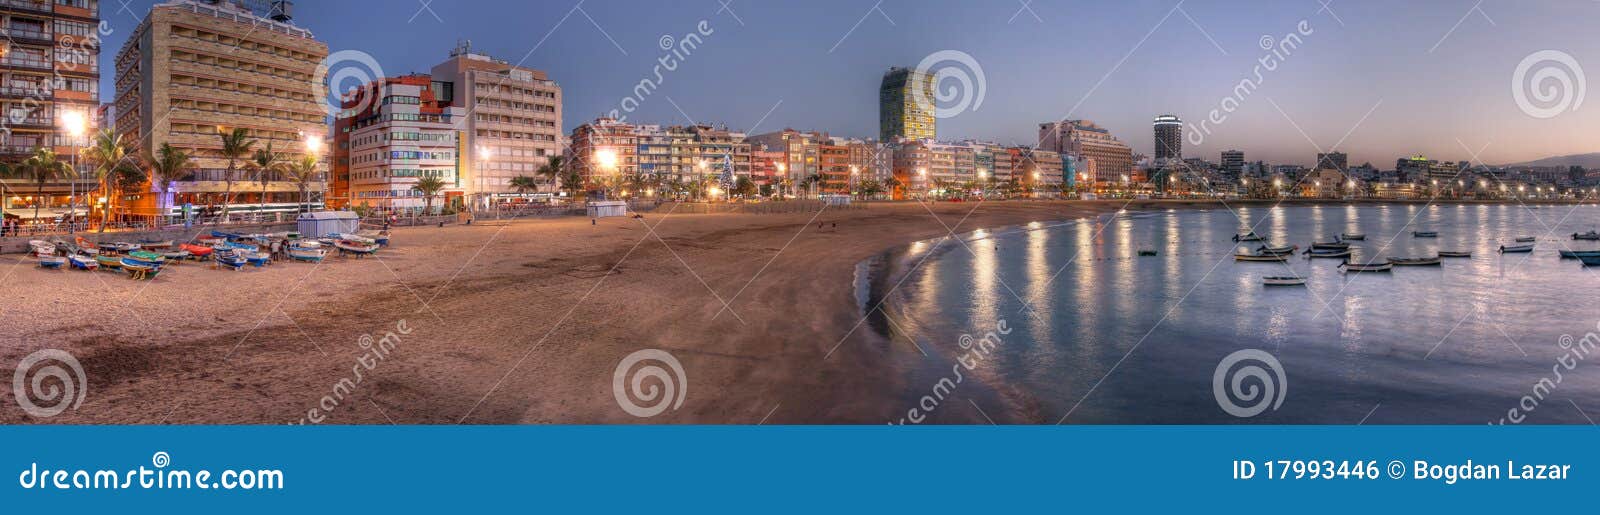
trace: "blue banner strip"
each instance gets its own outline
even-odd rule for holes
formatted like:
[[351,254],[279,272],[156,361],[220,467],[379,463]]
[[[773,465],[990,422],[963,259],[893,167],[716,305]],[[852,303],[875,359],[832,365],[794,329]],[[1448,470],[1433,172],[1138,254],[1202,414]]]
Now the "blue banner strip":
[[11,426],[2,428],[0,505],[8,512],[150,509],[239,513],[327,512],[344,510],[451,513],[484,508],[537,512],[897,512],[1139,511],[1394,511],[1402,507],[1480,512],[1498,508],[1593,510],[1599,429],[1594,427],[1106,426],[1030,427],[796,427],[706,426],[322,427],[188,426],[155,427]]

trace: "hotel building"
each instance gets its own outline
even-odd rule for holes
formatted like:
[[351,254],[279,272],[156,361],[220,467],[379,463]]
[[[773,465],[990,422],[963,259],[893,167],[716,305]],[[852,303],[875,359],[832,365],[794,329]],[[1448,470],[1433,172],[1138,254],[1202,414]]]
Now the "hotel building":
[[1244,152],[1236,150],[1225,150],[1220,153],[1220,169],[1231,178],[1238,178],[1242,176],[1245,164],[1245,156]]
[[[95,132],[94,119],[99,103],[99,13],[97,0],[0,0],[0,89],[0,107],[6,115],[0,119],[0,162],[14,164],[23,161],[38,148],[52,148],[64,161],[77,154]],[[41,207],[40,217],[52,218],[64,211],[74,191],[80,196],[97,186],[93,178],[65,179],[45,183],[42,196],[36,183],[20,178],[0,178],[0,209],[9,216],[32,217],[34,205]],[[72,137],[69,128],[83,132]],[[78,163],[79,170],[87,169],[87,163]]]
[[1039,134],[1039,149],[1091,159],[1095,173],[1094,180],[1099,183],[1118,184],[1133,178],[1133,153],[1130,147],[1120,141],[1107,130],[1088,120],[1067,120],[1069,121],[1041,123]]
[[465,165],[459,169],[466,189],[473,193],[475,204],[487,206],[490,202],[518,196],[510,185],[511,180],[519,176],[539,177],[535,173],[553,157],[563,155],[562,94],[560,86],[543,71],[514,65],[505,61],[471,51],[470,42],[453,49],[448,60],[433,67],[431,71],[432,80],[441,84],[439,94],[452,99],[450,106],[465,108],[465,117],[457,123],[467,135]]
[[782,131],[753,135],[747,139],[753,144],[763,145],[770,151],[784,152],[784,159],[777,165],[780,185],[786,179],[792,188],[791,192],[800,191],[802,184],[807,178],[821,173],[821,164],[820,155],[822,142],[831,139],[826,133],[799,131],[787,128]]
[[1176,115],[1162,115],[1154,118],[1153,125],[1155,148],[1155,159],[1158,164],[1169,163],[1182,160],[1182,138],[1183,122]]
[[[465,114],[464,108],[452,105],[452,98],[440,95],[452,89],[426,75],[411,75],[374,81],[345,97],[341,116],[335,122],[333,178],[328,197],[330,205],[345,207],[361,206],[386,211],[418,211],[430,205],[437,209],[444,206],[460,207],[467,186],[460,173],[464,136],[457,123]],[[447,186],[434,198],[428,199],[412,187],[423,177],[440,178]]]
[[686,183],[697,180],[719,181],[731,168],[732,177],[750,177],[753,181],[770,180],[772,171],[782,161],[772,162],[773,154],[762,150],[763,161],[756,163],[752,153],[762,145],[749,143],[744,133],[710,125],[681,126],[635,125],[608,118],[601,118],[575,127],[571,135],[570,164],[587,183],[594,183],[596,178],[615,174],[624,177],[642,176],[668,183]]
[[[880,127],[879,142],[890,143],[900,139],[918,140],[936,138],[936,123],[933,86],[933,76],[913,69],[893,67],[883,75],[880,87]],[[915,88],[922,88],[922,101],[918,102]]]
[[[169,144],[190,154],[195,175],[174,185],[174,192],[156,192],[154,184],[142,192],[127,192],[124,198],[129,214],[149,216],[181,214],[180,205],[208,206],[212,212],[228,201],[232,212],[293,212],[300,208],[299,185],[273,173],[264,188],[245,167],[250,155],[237,160],[231,177],[228,173],[228,160],[222,156],[220,132],[246,128],[257,149],[272,148],[284,162],[294,162],[307,152],[307,140],[320,141],[327,131],[326,118],[331,107],[320,96],[318,70],[329,50],[306,29],[293,25],[287,13],[279,12],[269,18],[229,1],[174,0],[153,6],[116,56],[115,130],[139,152]],[[317,179],[309,190],[322,193],[326,182]],[[322,202],[313,200],[308,207],[319,207]]]

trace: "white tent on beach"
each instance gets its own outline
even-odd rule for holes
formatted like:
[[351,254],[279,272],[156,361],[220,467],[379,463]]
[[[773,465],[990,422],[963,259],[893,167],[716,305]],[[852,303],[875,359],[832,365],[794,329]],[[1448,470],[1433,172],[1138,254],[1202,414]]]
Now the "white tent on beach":
[[323,237],[333,233],[354,233],[358,230],[360,223],[360,218],[354,211],[321,211],[319,212],[309,212],[300,214],[297,219],[298,233],[304,237]]

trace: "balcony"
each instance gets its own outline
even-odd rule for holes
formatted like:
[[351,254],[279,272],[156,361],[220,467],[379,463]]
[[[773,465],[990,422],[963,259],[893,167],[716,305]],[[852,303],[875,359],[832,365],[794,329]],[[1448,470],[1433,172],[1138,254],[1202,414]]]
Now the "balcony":
[[32,44],[52,46],[56,46],[56,41],[51,34],[47,31],[15,27],[0,28],[0,35],[16,43]]
[[51,89],[46,85],[41,85],[37,88],[14,86],[0,86],[0,98],[23,99],[34,99],[42,101],[50,99],[53,93]]
[[7,9],[23,11],[42,14],[53,14],[52,6],[53,2],[45,0],[0,0],[0,9]]
[[7,67],[49,72],[54,71],[54,66],[49,59],[40,57],[30,57],[17,54],[10,54],[3,58],[0,58],[0,67]]
[[10,118],[2,120],[4,127],[9,128],[40,129],[54,129],[55,125],[52,117],[44,116],[29,116],[21,118]]

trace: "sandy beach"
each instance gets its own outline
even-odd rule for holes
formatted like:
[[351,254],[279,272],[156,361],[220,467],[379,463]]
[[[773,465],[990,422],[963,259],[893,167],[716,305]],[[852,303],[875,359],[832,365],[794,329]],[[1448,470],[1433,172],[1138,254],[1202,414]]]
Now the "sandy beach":
[[[870,208],[787,214],[676,214],[668,204],[642,220],[569,218],[514,221],[508,224],[396,229],[391,247],[368,259],[328,259],[324,264],[288,263],[234,273],[191,262],[172,267],[154,281],[132,281],[120,273],[40,270],[21,255],[0,256],[0,360],[9,372],[26,355],[41,349],[65,349],[82,363],[89,385],[82,405],[50,418],[34,418],[19,408],[8,380],[0,423],[275,424],[300,422],[312,411],[323,424],[882,423],[896,413],[916,351],[876,335],[859,314],[852,282],[856,264],[895,246],[975,229],[1094,216],[1112,211],[1220,205],[1208,202],[995,202],[873,204]],[[626,355],[647,348],[665,349],[680,361],[688,378],[683,406],[646,419],[627,414],[613,397],[613,371]],[[385,357],[362,364],[364,334],[379,340],[402,324],[407,334],[396,334]],[[344,379],[345,387],[331,407],[325,400]]]

